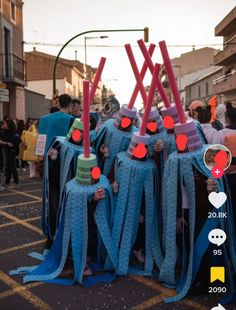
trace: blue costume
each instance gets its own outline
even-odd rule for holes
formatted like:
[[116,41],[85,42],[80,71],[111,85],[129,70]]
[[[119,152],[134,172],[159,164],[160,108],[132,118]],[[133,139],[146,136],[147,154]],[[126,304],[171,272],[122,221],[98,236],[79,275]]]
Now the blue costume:
[[[117,250],[119,251],[119,259],[118,274],[124,275],[130,272],[146,275],[151,275],[153,270],[154,262],[160,267],[162,260],[158,230],[158,208],[160,207],[158,203],[158,172],[154,160],[148,159],[140,161],[133,159],[132,151],[142,140],[147,146],[150,138],[147,134],[141,137],[135,132],[129,147],[128,152],[122,152],[118,154],[115,165],[115,178],[119,188],[116,200],[116,206],[114,214],[112,230],[112,237]],[[140,221],[140,215],[143,213],[145,220],[145,231],[144,235],[145,241],[145,259],[143,272],[130,267],[130,255],[135,244],[138,232]]]
[[[222,264],[225,268],[229,278],[228,286],[229,286],[228,292],[230,292],[221,303],[229,302],[233,300],[235,292],[236,253],[234,237],[235,235],[233,224],[232,211],[232,207],[228,199],[222,208],[219,210],[212,208],[213,212],[227,212],[228,216],[226,220],[223,218],[207,218],[207,214],[203,219],[204,223],[196,236],[196,226],[199,220],[197,216],[196,203],[195,193],[194,170],[206,177],[211,177],[211,173],[206,167],[203,162],[203,156],[206,146],[203,147],[191,152],[182,154],[175,152],[170,155],[164,169],[163,182],[163,200],[162,204],[163,214],[163,227],[164,260],[159,274],[158,281],[164,282],[169,287],[175,287],[179,293],[176,296],[165,299],[166,302],[175,302],[180,300],[185,297],[195,280],[203,258],[211,248],[209,245],[208,234],[212,229],[219,228],[228,233],[228,251],[225,245],[222,246],[223,255],[220,259]],[[182,252],[182,274],[177,279],[176,272],[177,254],[176,233],[177,211],[177,198],[181,192],[181,184],[185,185],[189,203],[189,222],[188,226],[189,232],[188,238],[189,242],[189,250],[186,252],[186,241],[184,241]],[[225,191],[223,180],[217,179],[218,191]],[[182,233],[184,234],[184,228]]]
[[[99,242],[98,257],[102,260],[104,253],[108,255],[110,264],[116,269],[118,264],[117,254],[110,235],[110,209],[113,205],[112,191],[108,181],[105,176],[101,176],[99,182],[93,185],[83,185],[79,184],[76,178],[67,183],[63,198],[60,224],[58,230],[55,241],[41,265],[32,268],[22,267],[15,271],[12,271],[11,274],[16,274],[24,272],[28,272],[24,279],[24,283],[32,281],[45,281],[53,283],[57,283],[70,285],[76,282],[86,285],[90,285],[97,282],[103,282],[110,281],[115,277],[108,275],[98,276],[83,282],[83,273],[85,268],[87,255],[88,230],[87,221],[87,213],[88,203],[92,198],[97,188],[103,187],[106,195],[104,199],[98,201],[94,215],[100,239]],[[74,275],[73,279],[56,279],[63,271],[70,248],[70,245],[74,266]]]
[[[111,169],[114,160],[119,152],[126,151],[128,147],[132,137],[133,133],[137,130],[131,123],[130,131],[125,131],[120,128],[120,121],[123,116],[129,117],[132,121],[137,113],[135,109],[130,110],[124,105],[120,109],[117,119],[107,120],[102,127],[98,133],[96,138],[94,142],[94,146],[98,157],[98,163],[101,169],[103,174],[107,176]],[[104,157],[100,152],[100,148],[103,144],[108,147],[109,153],[108,157]]]

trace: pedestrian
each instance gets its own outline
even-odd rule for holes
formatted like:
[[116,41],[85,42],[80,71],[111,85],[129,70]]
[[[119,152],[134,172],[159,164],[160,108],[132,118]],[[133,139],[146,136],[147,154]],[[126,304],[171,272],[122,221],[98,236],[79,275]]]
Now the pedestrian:
[[74,99],[71,101],[71,105],[70,114],[76,118],[81,118],[83,110],[82,108],[81,101],[78,99]]
[[200,106],[195,109],[195,115],[196,119],[200,122],[202,128],[206,139],[208,144],[218,144],[220,143],[220,139],[218,135],[218,131],[214,128],[213,127],[210,122],[212,114],[211,113],[211,107],[208,105],[202,105],[204,106]]
[[218,131],[224,128],[225,128],[225,115],[226,109],[225,104],[219,104],[216,109],[215,119],[212,123],[212,127],[214,128]]
[[63,94],[59,96],[59,110],[60,111],[45,115],[40,118],[38,130],[39,134],[45,134],[46,136],[46,144],[44,154],[46,154],[53,140],[56,136],[66,136],[68,132],[73,121],[73,117],[72,116],[68,114],[70,109],[71,102],[71,98],[68,94]]
[[[15,122],[11,119],[6,119],[8,120],[4,121],[6,127],[5,136],[5,142],[7,142],[6,149],[6,176],[5,183],[6,187],[17,187],[19,181],[18,174],[16,166],[16,159],[17,153],[19,148],[18,141],[16,141],[16,127]],[[10,185],[10,181],[11,181],[12,176],[14,180],[14,185]]]

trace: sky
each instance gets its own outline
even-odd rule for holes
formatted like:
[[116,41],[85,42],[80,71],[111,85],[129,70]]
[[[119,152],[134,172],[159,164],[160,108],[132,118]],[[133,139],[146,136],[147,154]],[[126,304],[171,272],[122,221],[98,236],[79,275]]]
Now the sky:
[[[158,46],[159,41],[165,40],[168,47],[170,58],[177,57],[186,52],[191,51],[193,46],[197,49],[206,46],[212,47],[217,49],[222,47],[223,38],[214,36],[214,30],[218,23],[236,6],[236,0],[144,0],[104,0],[94,1],[88,0],[84,1],[78,0],[25,0],[23,8],[24,30],[25,51],[31,51],[36,41],[45,45],[36,45],[37,50],[54,55],[57,55],[62,45],[74,36],[85,31],[108,29],[142,29],[149,26],[149,42],[157,45],[152,58],[154,62],[163,62]],[[107,59],[102,75],[102,79],[105,84],[113,89],[120,103],[128,103],[135,85],[135,80],[124,46],[127,42],[131,44],[135,58],[140,70],[143,63],[143,58],[136,41],[143,38],[143,32],[125,32],[99,33],[90,33],[85,36],[96,37],[103,35],[110,36],[105,39],[86,39],[87,51],[87,64],[97,67],[102,56]],[[80,36],[72,42],[63,52],[61,56],[70,59],[75,59],[75,51],[77,51],[77,59],[84,63],[85,59],[84,36]],[[150,85],[151,75],[147,74],[144,80],[144,85]],[[142,99],[138,97],[137,101]]]

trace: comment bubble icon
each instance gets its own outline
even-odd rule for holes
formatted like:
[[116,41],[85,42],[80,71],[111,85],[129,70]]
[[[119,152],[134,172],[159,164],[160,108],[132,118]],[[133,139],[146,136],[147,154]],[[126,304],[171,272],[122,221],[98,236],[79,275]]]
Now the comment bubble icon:
[[219,229],[213,229],[215,230],[211,230],[208,235],[208,240],[212,243],[217,245],[218,246],[222,245],[226,240],[227,237],[225,232],[223,230]]

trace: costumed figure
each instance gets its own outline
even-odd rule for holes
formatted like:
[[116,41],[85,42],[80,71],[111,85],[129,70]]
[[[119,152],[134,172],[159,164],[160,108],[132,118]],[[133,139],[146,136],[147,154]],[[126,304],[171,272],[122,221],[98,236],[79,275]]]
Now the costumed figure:
[[120,109],[120,105],[118,100],[116,99],[114,95],[109,95],[104,104],[100,104],[99,106],[96,106],[94,110],[98,113],[99,119],[95,128],[96,132],[98,132],[105,122],[109,119],[115,119],[118,115]]
[[[60,204],[62,196],[66,183],[74,177],[76,173],[77,161],[78,156],[83,152],[83,115],[80,119],[76,118],[73,123],[66,137],[56,137],[50,146],[50,147],[45,158],[45,163],[43,179],[43,192],[42,215],[42,226],[44,234],[48,237],[46,247],[50,247],[57,228],[60,215]],[[91,102],[93,97],[102,73],[103,68],[106,60],[105,58],[101,58],[91,90]],[[93,149],[89,150],[94,153]],[[58,126],[62,126],[60,122]]]
[[[151,275],[154,267],[154,261],[160,267],[162,261],[162,257],[159,244],[157,239],[152,238],[157,235],[158,185],[157,186],[158,175],[158,171],[154,160],[147,158],[148,148],[150,136],[145,133],[149,115],[155,91],[155,85],[160,66],[156,65],[153,76],[149,94],[145,106],[145,112],[140,131],[134,133],[127,152],[122,152],[118,154],[115,164],[115,179],[118,184],[118,191],[116,199],[116,206],[113,219],[112,234],[112,238],[117,250],[119,251],[119,259],[118,274],[123,275],[132,272],[144,275]],[[142,84],[130,45],[126,44],[126,48],[138,85]],[[144,270],[140,270],[130,267],[130,255],[133,254],[140,262],[144,263]]]
[[[235,290],[235,282],[234,278],[236,269],[235,236],[232,217],[232,210],[229,198],[219,210],[213,208],[208,200],[208,195],[206,182],[211,176],[211,171],[204,165],[203,158],[207,146],[203,145],[193,121],[187,121],[182,106],[166,46],[165,41],[159,42],[159,44],[178,113],[180,123],[175,125],[176,143],[178,151],[171,154],[166,162],[164,172],[162,184],[163,194],[162,208],[163,210],[163,229],[164,259],[159,273],[158,280],[170,287],[175,287],[178,293],[176,296],[165,299],[165,302],[175,302],[181,300],[188,292],[192,288],[199,283],[208,286],[210,282],[210,267],[216,264],[225,267],[227,282],[227,293],[222,303],[232,301]],[[213,249],[208,239],[209,231],[219,228],[227,232],[227,240],[222,247],[222,256],[218,256],[216,262],[213,255]],[[218,178],[216,182],[218,192],[226,192],[223,180]],[[214,212],[220,216],[213,218],[207,217],[210,212]],[[182,270],[180,274],[177,271],[177,261],[181,262],[181,266]],[[221,218],[219,212],[227,212],[227,219]],[[179,256],[177,252],[177,247],[179,250]]]
[[[24,278],[24,282],[37,281],[44,281],[69,285],[78,282],[86,286],[101,281],[111,281],[114,277],[109,274],[96,276],[85,279],[82,277],[91,275],[92,271],[86,266],[88,256],[91,259],[95,249],[98,248],[96,255],[101,261],[105,254],[116,271],[118,260],[117,254],[112,242],[110,231],[110,217],[112,212],[113,202],[112,190],[106,177],[100,174],[100,170],[97,166],[97,162],[96,155],[90,153],[89,122],[89,108],[90,104],[89,95],[89,81],[83,81],[83,88],[84,112],[83,118],[84,128],[84,154],[79,155],[77,163],[77,168],[76,177],[67,183],[63,196],[61,210],[61,218],[56,236],[51,248],[41,264],[32,270],[22,267],[16,271],[12,271],[11,274],[16,274],[20,272],[29,272]],[[72,258],[74,275],[73,279],[57,278],[63,270],[68,257],[69,251]]]
[[[128,105],[124,104],[121,108],[115,120],[109,120],[105,122],[103,126],[98,133],[97,137],[94,143],[95,148],[98,155],[99,165],[101,167],[103,174],[108,175],[112,168],[115,159],[118,153],[122,152],[127,150],[133,134],[137,129],[133,124],[135,118],[137,114],[134,104],[138,94],[139,90],[138,83],[135,87],[129,102]],[[143,79],[147,70],[147,66],[145,62],[139,76]],[[152,55],[155,48],[155,44],[150,44],[149,51],[150,55]],[[146,96],[145,89],[141,90],[142,97]]]

